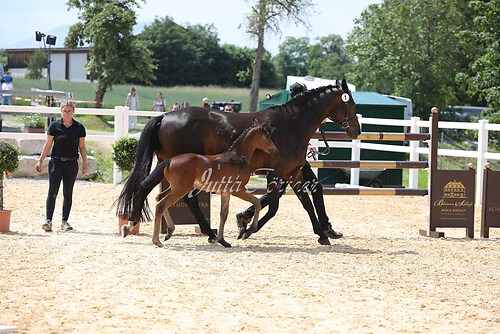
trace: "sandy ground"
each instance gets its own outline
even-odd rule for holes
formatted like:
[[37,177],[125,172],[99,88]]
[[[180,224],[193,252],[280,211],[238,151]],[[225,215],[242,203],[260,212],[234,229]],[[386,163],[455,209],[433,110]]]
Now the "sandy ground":
[[[436,239],[419,236],[418,230],[427,226],[428,198],[335,196],[327,197],[327,208],[335,227],[346,235],[342,240],[332,240],[332,246],[318,245],[305,212],[293,195],[282,199],[278,215],[249,240],[238,241],[234,214],[248,205],[232,197],[231,220],[226,227],[226,238],[234,247],[229,249],[207,243],[207,237],[195,235],[193,225],[178,226],[174,235],[162,250],[151,244],[152,223],[141,224],[140,234],[123,239],[118,235],[117,220],[111,207],[122,186],[77,182],[71,221],[75,231],[46,233],[39,227],[43,222],[47,181],[12,180],[5,190],[6,207],[13,210],[10,233],[0,234],[0,325],[16,326],[19,333],[349,333],[500,333],[500,229],[492,229],[488,240],[467,240],[463,229],[445,229],[446,238]],[[218,224],[219,197],[213,196],[212,206],[213,228]],[[479,236],[480,209],[476,208],[476,236]],[[59,218],[61,201],[59,197],[55,216]]]

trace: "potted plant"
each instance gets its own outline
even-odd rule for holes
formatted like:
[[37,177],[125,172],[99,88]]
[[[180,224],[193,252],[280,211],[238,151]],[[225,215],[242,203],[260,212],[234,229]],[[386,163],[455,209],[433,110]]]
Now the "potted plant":
[[[122,137],[117,140],[112,144],[113,154],[113,160],[116,165],[121,172],[125,173],[129,173],[133,169],[135,161],[138,140],[135,138]],[[118,214],[119,222],[119,232],[122,225],[128,224],[129,218],[128,212],[122,212]],[[137,234],[139,231],[139,222],[136,222],[136,225],[131,229],[130,234]]]
[[21,117],[21,122],[23,123],[24,127],[23,132],[36,133],[44,133],[45,131],[45,120],[38,114],[29,114]]
[[5,173],[9,175],[12,172],[16,171],[19,166],[19,152],[17,148],[13,145],[9,143],[4,142],[0,142],[0,232],[9,232],[11,210],[4,210],[3,194],[4,182],[4,175]]

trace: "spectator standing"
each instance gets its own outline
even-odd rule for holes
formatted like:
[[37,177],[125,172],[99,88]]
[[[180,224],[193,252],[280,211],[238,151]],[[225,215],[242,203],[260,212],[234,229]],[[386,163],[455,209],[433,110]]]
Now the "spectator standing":
[[[132,110],[136,111],[140,109],[139,104],[139,98],[137,94],[136,88],[137,87],[133,86],[130,91],[127,95],[125,105],[130,109],[128,110]],[[137,129],[137,116],[135,115],[129,115],[129,129]]]
[[[3,77],[2,90],[14,90],[14,88],[12,82],[13,80],[11,75],[10,75],[8,71],[7,74]],[[8,93],[3,93],[2,97],[4,106],[5,105],[13,105],[13,95]]]
[[180,109],[180,104],[178,102],[174,102],[172,106],[172,111],[174,111]]
[[72,205],[73,190],[78,172],[78,164],[79,152],[82,158],[82,173],[85,174],[88,168],[86,147],[85,143],[86,131],[85,127],[80,123],[73,119],[75,111],[73,103],[68,101],[61,104],[61,119],[53,122],[49,127],[47,131],[47,137],[39,159],[35,166],[36,171],[40,173],[42,170],[42,162],[51,150],[51,159],[48,166],[49,180],[49,188],[46,203],[46,221],[41,228],[47,232],[52,232],[52,220],[57,197],[61,182],[63,183],[63,195],[62,218],[61,230],[68,231],[73,229],[68,222],[68,220]]
[[165,100],[164,100],[161,92],[158,92],[157,95],[156,99],[153,103],[151,111],[152,110],[159,112],[166,112],[167,110],[167,105]]
[[209,109],[210,109],[210,100],[206,97],[202,99],[203,107]]

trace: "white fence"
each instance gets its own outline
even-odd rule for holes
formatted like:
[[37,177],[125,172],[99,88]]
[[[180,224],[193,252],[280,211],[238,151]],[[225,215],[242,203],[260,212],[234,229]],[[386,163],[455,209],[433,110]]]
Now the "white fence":
[[[87,134],[86,141],[102,141],[112,143],[119,138],[129,136],[128,129],[128,115],[147,116],[158,116],[158,112],[146,111],[129,111],[128,107],[116,106],[115,109],[80,108],[76,108],[76,115],[103,115],[114,116],[114,132],[109,134]],[[0,105],[0,114],[5,113],[19,115],[34,113],[47,116],[54,115],[60,116],[60,108],[56,107],[32,106],[16,106]],[[24,139],[40,139],[45,140],[47,134],[39,133],[24,133],[0,132],[0,139],[6,138],[19,140]],[[114,165],[114,172],[113,180],[114,184],[120,183],[122,179],[122,175],[116,165]],[[131,136],[138,136],[137,133]]]
[[[476,123],[448,122],[439,121],[439,129],[469,129],[478,131],[478,143],[477,150],[464,150],[438,149],[438,156],[445,156],[464,157],[477,159],[476,190],[476,204],[482,204],[483,165],[489,160],[495,160],[500,161],[500,154],[488,151],[488,137],[490,131],[500,131],[500,124],[491,124],[486,120],[480,120]],[[89,115],[109,115],[114,116],[114,132],[110,134],[87,134],[87,141],[107,141],[111,143],[119,138],[129,136],[128,129],[128,115],[145,116],[157,116],[158,112],[134,111],[129,111],[127,107],[117,106],[113,109],[100,109],[76,108],[76,114]],[[418,141],[410,141],[408,146],[385,144],[366,143],[358,140],[350,141],[332,141],[328,143],[332,147],[344,147],[351,148],[351,159],[357,161],[360,157],[360,150],[364,149],[381,151],[409,153],[409,161],[419,161],[419,154],[428,155],[429,151],[428,147],[421,147]],[[424,128],[429,129],[430,121],[424,121],[417,117],[413,117],[409,120],[401,120],[370,118],[364,118],[358,114],[362,126],[366,124],[390,126],[410,127],[412,133],[421,133]],[[60,109],[55,107],[6,106],[0,104],[0,113],[19,114],[37,113],[47,115],[60,115]],[[45,134],[0,132],[0,138],[29,139],[45,139]],[[409,169],[409,188],[418,189],[418,179],[419,169]],[[353,168],[351,174],[351,185],[359,185],[359,168]],[[114,184],[119,183],[121,179],[121,174],[115,165],[114,170]],[[324,147],[324,143],[316,139],[313,143],[320,147]]]
[[[490,152],[488,145],[489,131],[500,131],[500,124],[489,124],[488,120],[480,120],[476,123],[450,122],[439,121],[438,126],[441,129],[468,129],[478,131],[478,141],[477,150],[468,150],[438,149],[438,156],[448,156],[473,158],[477,159],[476,188],[476,203],[481,205],[482,201],[483,173],[483,168],[485,163],[490,160],[495,160],[500,161],[500,153]],[[351,148],[351,160],[356,161],[360,160],[361,149],[381,151],[409,153],[409,161],[419,161],[420,154],[429,155],[429,147],[421,147],[418,141],[410,141],[408,146],[386,144],[370,143],[363,142],[359,140],[354,140],[350,141],[329,141],[329,147]],[[358,115],[361,126],[365,124],[404,127],[409,127],[411,133],[427,133],[431,122],[422,120],[418,117],[413,117],[409,120],[402,120],[371,118],[364,118],[360,115]],[[409,188],[418,189],[418,181],[419,169],[409,169]],[[359,168],[352,168],[350,183],[353,187],[359,185]],[[324,149],[325,145],[321,140],[315,140],[312,144]],[[422,129],[427,129],[427,131],[422,131]]]

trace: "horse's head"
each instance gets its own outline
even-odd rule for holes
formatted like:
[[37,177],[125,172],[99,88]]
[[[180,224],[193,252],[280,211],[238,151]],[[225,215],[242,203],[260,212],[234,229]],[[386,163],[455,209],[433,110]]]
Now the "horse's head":
[[346,132],[350,137],[355,138],[361,133],[360,129],[360,125],[356,114],[355,107],[355,103],[346,81],[344,78],[340,83],[337,79],[337,85],[339,89],[339,93],[335,99],[334,106],[329,112],[328,118],[340,125],[342,129],[346,131]]
[[273,156],[277,155],[278,150],[269,133],[267,129],[269,121],[259,124],[257,119],[254,116],[253,121],[253,126],[250,130],[248,136],[251,136],[253,143],[257,149],[259,149]]

